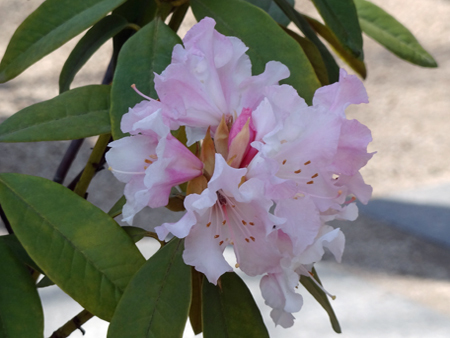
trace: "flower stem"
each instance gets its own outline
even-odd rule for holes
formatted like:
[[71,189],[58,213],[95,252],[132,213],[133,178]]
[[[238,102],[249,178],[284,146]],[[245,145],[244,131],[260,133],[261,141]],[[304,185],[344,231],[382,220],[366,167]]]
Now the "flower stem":
[[96,143],[88,161],[82,174],[74,190],[79,196],[84,197],[87,189],[102,160],[108,144],[111,138],[111,134],[104,134],[100,135]]
[[80,313],[70,320],[51,335],[50,338],[64,338],[68,337],[71,333],[77,329],[79,329],[83,334],[84,336],[84,330],[80,327],[86,322],[93,317],[93,314],[84,309],[84,310],[80,312]]

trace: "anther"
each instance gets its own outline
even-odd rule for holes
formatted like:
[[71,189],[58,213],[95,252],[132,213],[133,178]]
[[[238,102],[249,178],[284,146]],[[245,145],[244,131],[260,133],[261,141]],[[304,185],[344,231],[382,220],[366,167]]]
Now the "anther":
[[313,181],[309,181],[305,184],[313,184],[315,182]]
[[254,223],[253,222],[249,222],[250,225],[253,226],[254,226]]
[[218,238],[219,236],[220,235],[215,235],[214,238]]
[[315,178],[318,177],[318,173],[314,174],[311,178]]
[[247,238],[245,238],[245,241],[248,243],[251,241]]
[[152,164],[153,162],[147,159],[146,158],[144,162],[148,164]]
[[225,241],[220,241],[219,246],[221,246],[224,242]]
[[241,221],[243,225],[247,225],[247,222],[243,220]]
[[311,161],[308,161],[303,164],[306,165],[307,165],[311,163]]
[[255,238],[251,236],[250,235],[250,239],[253,241],[255,241]]
[[222,225],[225,225],[226,224],[226,220],[223,220]]
[[206,227],[210,227],[211,223],[212,222],[208,222],[206,225]]
[[285,165],[287,161],[286,158],[284,161],[283,159],[282,165]]
[[237,262],[235,265],[236,268],[239,268],[240,266],[239,262],[238,264]]
[[153,159],[157,159],[157,155],[156,154],[152,154],[148,156]]
[[301,173],[301,169],[299,169],[293,172],[296,174],[297,174]]

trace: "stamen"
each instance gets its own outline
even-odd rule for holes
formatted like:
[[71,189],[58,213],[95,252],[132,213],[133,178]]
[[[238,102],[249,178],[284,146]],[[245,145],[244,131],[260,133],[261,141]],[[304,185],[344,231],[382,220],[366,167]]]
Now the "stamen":
[[247,225],[247,222],[243,220],[241,221],[243,225]]
[[147,96],[142,93],[137,89],[135,84],[132,84],[131,87],[132,88],[134,89],[136,93],[145,98],[151,101],[152,100],[151,98]]
[[253,222],[249,222],[250,225],[253,226],[254,226],[254,223]]
[[111,167],[109,167],[108,170],[111,170],[109,171],[125,174],[133,174],[138,175],[142,174],[145,175],[145,172],[127,172],[115,169],[114,169]]
[[318,177],[318,173],[317,173],[312,176],[311,177],[311,178],[315,178]]
[[311,272],[308,271],[308,272],[310,276],[309,276],[318,287],[332,299],[335,300],[336,298],[336,296],[331,294],[326,290],[325,290],[321,284],[317,281],[316,280]]
[[223,241],[224,240],[220,241],[219,246],[220,246],[225,242]]
[[312,162],[310,161],[308,161],[304,163],[304,165],[308,165]]
[[299,169],[293,172],[296,174],[297,174],[301,173],[301,169]]
[[226,220],[223,220],[222,225],[225,225],[226,224]]
[[214,237],[215,239],[219,237],[219,235],[215,235]]
[[148,159],[145,159],[144,162],[148,164],[152,164],[153,162]]
[[282,163],[282,165],[285,165],[287,161],[285,158]]
[[309,181],[305,184],[313,184],[315,182],[313,181]]
[[240,266],[239,262],[238,264],[237,262],[235,265],[236,268],[239,268]]
[[208,222],[206,225],[206,227],[210,227],[211,223],[212,222]]
[[249,243],[251,241],[247,238],[245,238],[245,241]]
[[148,156],[153,159],[157,159],[158,158],[156,154],[152,154]]
[[255,238],[252,236],[250,236],[250,239],[253,241],[255,241]]

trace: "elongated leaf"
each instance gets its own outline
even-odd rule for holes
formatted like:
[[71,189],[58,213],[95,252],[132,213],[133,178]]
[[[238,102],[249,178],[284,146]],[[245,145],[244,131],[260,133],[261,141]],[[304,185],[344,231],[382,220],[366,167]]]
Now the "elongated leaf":
[[317,32],[330,44],[338,55],[354,70],[363,78],[366,79],[367,73],[364,61],[356,57],[347,51],[329,28],[318,21],[312,18],[305,16],[308,22],[314,29]]
[[3,242],[20,261],[24,264],[39,272],[40,273],[42,273],[42,271],[30,257],[22,245],[14,234],[4,236],[0,236],[0,242]]
[[133,241],[135,243],[139,241],[148,235],[148,231],[144,229],[138,227],[130,226],[123,226],[122,228]]
[[115,15],[109,15],[98,22],[89,30],[77,44],[66,61],[62,69],[59,80],[59,89],[60,93],[67,91],[76,74],[96,51],[107,41],[118,33],[127,26],[127,22],[123,17]]
[[44,324],[42,306],[33,280],[30,273],[20,260],[15,256],[4,242],[0,240],[0,274],[1,278],[0,289],[0,338],[7,338],[23,337],[32,338],[42,338],[44,333]]
[[120,122],[123,114],[127,112],[129,107],[132,107],[144,99],[131,89],[131,85],[135,84],[140,91],[153,98],[157,97],[154,87],[154,72],[159,73],[163,71],[171,61],[171,54],[174,46],[181,42],[180,38],[166,25],[159,19],[155,19],[141,29],[128,40],[124,45],[119,55],[117,67],[112,86],[111,97],[111,120],[112,132],[114,139],[120,138],[124,135],[120,129]]
[[24,109],[13,115],[0,125],[0,142],[26,142],[45,141],[78,139],[95,135],[104,134],[110,132],[109,110],[109,104],[110,86],[102,85],[92,85],[73,89],[50,100],[35,104]]
[[0,201],[16,235],[30,256],[51,280],[89,311],[100,318],[107,320],[111,319],[117,304],[128,283],[136,272],[143,264],[145,260],[132,241],[114,220],[102,211],[60,184],[42,178],[18,174],[0,174]]
[[195,267],[191,267],[191,272],[192,288],[191,293],[192,297],[189,312],[189,319],[193,330],[196,335],[203,332],[202,323],[202,285],[204,281],[204,275],[193,268]]
[[[291,21],[283,12],[273,0],[244,0],[262,9],[268,13],[276,22],[284,26],[288,26],[288,25]],[[288,1],[290,5],[294,6],[295,2],[295,0],[286,0]]]
[[326,24],[346,49],[354,56],[363,60],[363,43],[361,31],[355,6],[353,0],[312,0],[324,20]]
[[108,212],[108,216],[109,215],[113,218],[115,218],[116,217],[122,213],[122,209],[126,202],[126,200],[125,196],[122,196],[113,206]]
[[[330,303],[327,296],[321,288],[317,286],[311,278],[306,276],[301,276],[300,281],[301,283],[306,289],[326,311],[329,317],[333,330],[337,333],[342,333],[338,320]],[[318,281],[321,285],[321,282],[314,268],[313,267],[312,273],[316,281]]]
[[311,42],[315,44],[321,55],[327,70],[328,78],[329,82],[332,83],[339,81],[339,67],[333,57],[329,51],[322,42],[317,36],[312,28],[301,13],[297,12],[288,2],[287,0],[274,0],[279,6],[282,10],[290,19]]
[[319,50],[316,45],[306,38],[302,37],[288,28],[283,27],[284,30],[293,38],[298,42],[307,56],[313,67],[317,77],[323,86],[330,84],[326,67]]
[[204,338],[232,338],[236,337],[257,338],[269,337],[268,333],[259,310],[247,286],[238,275],[233,272],[222,275],[220,279],[220,284],[216,286],[205,280],[203,284],[202,296],[203,304],[202,310],[203,330]]
[[190,299],[190,290],[191,286],[190,267],[184,264],[182,257],[183,247],[183,240],[174,239],[150,258],[129,284],[117,308],[108,331],[108,338],[137,337],[141,338],[182,337],[188,314]]
[[314,93],[320,84],[308,59],[297,42],[285,33],[274,21],[269,15],[260,9],[244,1],[238,0],[221,1],[211,0],[192,0],[191,4],[195,17],[199,20],[206,16],[214,18],[217,23],[216,29],[224,35],[239,37],[249,48],[248,54],[252,62],[252,73],[257,74],[262,73],[267,62],[273,60],[278,61],[286,65],[291,73],[290,77],[282,82],[292,85],[305,100],[310,103]]
[[355,0],[355,2],[361,27],[365,34],[366,34],[375,40],[399,57],[414,64],[425,67],[437,67],[437,63],[433,58],[419,43],[410,31],[400,23],[396,19],[374,4],[368,1],[362,0]]
[[0,64],[0,83],[5,82],[17,76],[27,68],[71,39],[95,23],[126,0],[85,0],[81,1],[65,0],[47,0],[28,17],[18,28],[11,39],[4,56]]

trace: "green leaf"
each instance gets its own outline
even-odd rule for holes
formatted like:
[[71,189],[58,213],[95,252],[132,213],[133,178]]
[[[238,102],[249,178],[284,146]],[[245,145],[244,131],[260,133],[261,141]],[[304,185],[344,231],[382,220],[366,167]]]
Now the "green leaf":
[[414,64],[425,67],[437,67],[438,65],[431,55],[423,48],[409,30],[400,23],[393,17],[371,2],[362,0],[355,0],[355,4],[357,9],[360,24],[362,29],[366,34],[385,47],[390,51],[399,57]]
[[122,209],[126,202],[126,199],[124,195],[114,204],[114,206],[108,211],[108,215],[109,215],[113,218],[115,218],[116,217],[122,213]]
[[42,338],[44,333],[44,323],[43,312],[39,296],[30,273],[22,262],[17,258],[3,241],[0,241],[0,274],[1,278],[0,289],[0,338],[7,338],[24,337],[31,338],[38,337]]
[[130,85],[134,84],[143,93],[153,98],[158,97],[154,88],[154,72],[161,73],[171,61],[171,56],[173,48],[176,44],[181,43],[180,38],[168,27],[161,20],[157,18],[142,28],[125,43],[119,55],[116,71],[112,85],[111,98],[111,109],[110,113],[111,119],[112,133],[115,140],[124,136],[120,128],[120,122],[123,114],[127,113],[129,107],[132,107],[144,99],[134,92]]
[[0,64],[0,83],[3,83],[17,76],[27,68],[71,39],[85,30],[103,17],[126,0],[85,0],[81,1],[65,0],[47,0],[32,13],[18,28],[11,39],[4,56]]
[[191,292],[192,296],[190,308],[189,313],[189,318],[193,331],[197,335],[203,332],[202,323],[202,285],[204,281],[204,275],[193,268],[195,267],[191,267],[191,278],[192,288]]
[[266,63],[272,60],[278,61],[286,65],[289,69],[291,74],[289,78],[280,82],[292,85],[307,102],[311,103],[314,92],[320,85],[311,64],[298,43],[284,32],[266,12],[242,0],[217,1],[213,0],[192,0],[191,5],[194,14],[198,21],[206,16],[214,18],[217,23],[216,28],[219,32],[225,35],[238,37],[249,47],[248,54],[252,62],[252,74],[259,74],[264,71]]
[[[301,276],[300,282],[306,289],[326,311],[329,317],[333,330],[337,333],[342,333],[338,320],[330,303],[327,296],[324,292],[310,277],[306,276]],[[316,281],[321,285],[322,285],[317,273],[313,267],[312,269],[312,273]]]
[[217,287],[205,280],[203,284],[203,292],[202,296],[203,302],[202,316],[203,324],[203,334],[204,338],[232,338],[236,337],[257,338],[269,337],[268,333],[259,310],[247,286],[237,274],[233,272],[221,275]]
[[42,288],[54,285],[56,284],[47,276],[44,276],[36,285],[38,288]]
[[286,32],[299,43],[312,65],[316,74],[316,75],[320,82],[322,86],[330,84],[326,67],[319,50],[314,43],[312,43],[309,39],[302,37],[288,28],[282,27]]
[[146,261],[132,241],[115,221],[102,211],[60,184],[39,177],[17,174],[0,174],[0,201],[16,235],[30,256],[50,279],[91,313],[105,320],[111,319],[117,304],[125,288],[135,273]]
[[[291,21],[283,12],[273,0],[244,0],[262,9],[268,13],[275,21],[283,26],[288,26]],[[287,1],[290,5],[294,6],[295,2],[295,0],[287,0]]]
[[9,248],[22,263],[28,266],[42,274],[42,271],[30,257],[24,248],[15,235],[16,234],[11,234],[4,236],[0,236],[0,242],[3,242],[6,246],[10,247]]
[[68,90],[74,78],[77,73],[89,59],[104,43],[124,29],[128,23],[123,17],[116,15],[109,15],[98,22],[83,36],[72,51],[65,63],[62,69],[59,80],[59,91],[62,93]]
[[328,76],[329,83],[333,83],[339,81],[339,67],[333,57],[329,51],[322,42],[317,36],[312,28],[301,13],[297,12],[286,0],[274,0],[280,7],[283,11],[309,40],[315,44],[320,53],[326,67]]
[[138,337],[142,338],[177,337],[182,337],[188,314],[190,299],[191,280],[190,275],[190,267],[184,264],[182,257],[183,247],[183,240],[174,239],[153,255],[135,276],[126,289],[112,320],[108,332],[108,338]]
[[25,142],[46,141],[78,139],[110,132],[109,107],[110,86],[102,85],[91,85],[73,89],[58,96],[50,100],[35,104],[20,111],[10,117],[0,125],[0,142]]
[[358,20],[357,12],[353,0],[312,0],[326,24],[331,30],[346,49],[354,56],[363,60],[363,43],[361,29]]
[[318,21],[312,18],[305,16],[308,22],[314,29],[317,32],[331,45],[336,53],[356,72],[363,78],[365,79],[367,75],[365,64],[361,59],[357,58],[347,51],[329,28]]
[[122,226],[122,228],[133,241],[135,243],[139,241],[143,238],[147,236],[148,236],[149,232],[146,230],[138,227],[130,226]]

